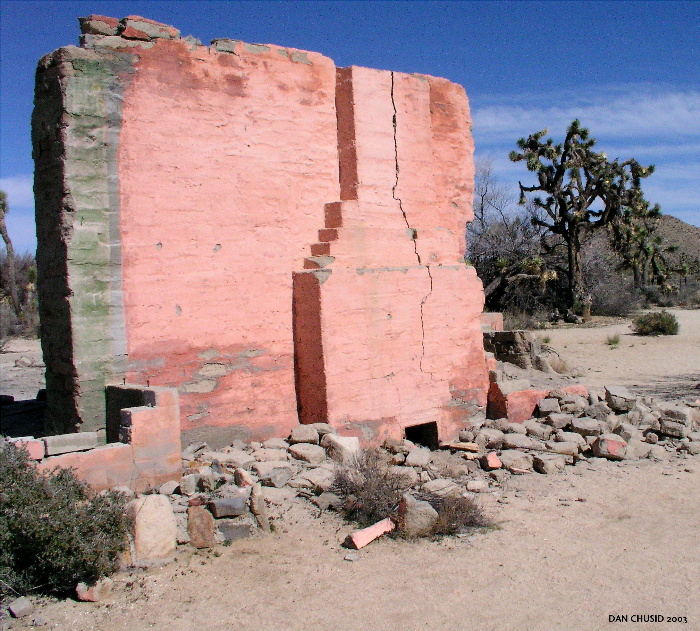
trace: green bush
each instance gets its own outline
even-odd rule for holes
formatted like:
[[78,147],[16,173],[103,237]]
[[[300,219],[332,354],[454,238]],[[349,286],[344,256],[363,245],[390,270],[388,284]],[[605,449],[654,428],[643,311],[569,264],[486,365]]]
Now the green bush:
[[77,479],[71,470],[57,468],[50,473],[41,473],[29,459],[26,450],[0,438],[0,597],[36,591],[47,593],[65,593],[73,589],[78,582],[90,583],[116,570],[118,554],[126,548],[130,523],[125,511],[127,498],[123,493],[112,491],[95,495],[87,484]]
[[640,335],[676,335],[679,330],[679,324],[675,316],[667,311],[663,310],[664,311],[645,314],[634,319],[632,324],[634,332]]

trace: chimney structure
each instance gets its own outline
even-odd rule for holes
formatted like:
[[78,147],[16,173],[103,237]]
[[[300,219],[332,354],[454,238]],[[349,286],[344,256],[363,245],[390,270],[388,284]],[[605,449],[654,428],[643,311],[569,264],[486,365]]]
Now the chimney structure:
[[168,26],[133,15],[123,19],[94,16],[81,19],[81,46],[60,48],[39,61],[33,128],[38,247],[37,258],[42,344],[46,366],[49,431],[77,431],[104,426],[104,386],[117,383],[175,387],[179,393],[183,441],[206,440],[213,445],[285,435],[298,423],[327,422],[340,432],[374,444],[416,426],[433,425],[441,441],[450,441],[487,402],[488,378],[480,322],[484,291],[474,269],[463,263],[465,224],[472,219],[473,149],[468,101],[462,87],[444,79],[357,67],[341,68],[318,53],[218,38],[208,47]]

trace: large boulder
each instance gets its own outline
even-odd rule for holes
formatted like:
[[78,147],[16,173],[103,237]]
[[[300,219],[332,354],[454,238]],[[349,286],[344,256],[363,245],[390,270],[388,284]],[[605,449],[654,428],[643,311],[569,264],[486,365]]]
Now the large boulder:
[[132,563],[140,566],[158,564],[172,560],[177,544],[177,523],[170,502],[166,496],[158,494],[151,494],[134,499],[130,503],[128,509],[133,519],[133,532]]
[[329,458],[342,464],[349,464],[360,454],[360,447],[359,438],[353,437],[340,436],[330,433],[326,433],[321,439],[320,445],[324,447]]
[[403,496],[399,506],[398,512],[399,516],[399,527],[404,534],[410,537],[424,536],[430,534],[438,519],[438,512],[426,501],[418,500],[408,493]]

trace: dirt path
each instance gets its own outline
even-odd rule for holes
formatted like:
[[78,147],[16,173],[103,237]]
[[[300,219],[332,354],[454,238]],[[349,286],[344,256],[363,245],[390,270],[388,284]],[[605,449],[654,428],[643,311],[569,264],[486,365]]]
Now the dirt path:
[[[537,332],[538,338],[551,337],[549,345],[554,348],[583,383],[591,387],[600,387],[613,383],[627,386],[637,394],[662,398],[682,398],[700,392],[697,388],[700,384],[700,310],[669,309],[678,319],[680,326],[679,335],[673,336],[645,337],[634,335],[628,322],[595,328],[564,328]],[[611,348],[606,342],[607,338],[619,334],[620,341],[617,348]]]
[[[205,556],[183,554],[178,564],[136,576],[121,576],[111,601],[95,605],[69,601],[48,605],[41,614],[59,630],[139,631],[147,629],[190,630],[194,629],[383,631],[427,629],[497,631],[593,631],[601,629],[700,629],[698,534],[700,530],[700,466],[697,457],[668,464],[646,462],[618,465],[602,461],[578,466],[559,476],[515,476],[499,498],[489,494],[487,506],[501,528],[467,538],[411,543],[386,539],[376,541],[361,552],[359,562],[343,561],[346,552],[338,546],[349,528],[331,518],[301,517],[286,533],[238,543]],[[689,623],[637,624],[618,625],[608,622],[608,615],[650,614],[687,617]]]

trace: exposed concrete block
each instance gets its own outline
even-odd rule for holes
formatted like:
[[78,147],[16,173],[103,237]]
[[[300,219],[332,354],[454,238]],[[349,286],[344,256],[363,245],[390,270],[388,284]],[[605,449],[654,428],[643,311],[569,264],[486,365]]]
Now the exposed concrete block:
[[46,456],[53,456],[73,452],[85,451],[97,447],[97,432],[81,432],[83,433],[66,434],[54,436],[50,436],[43,439]]

